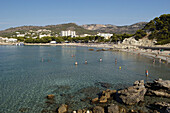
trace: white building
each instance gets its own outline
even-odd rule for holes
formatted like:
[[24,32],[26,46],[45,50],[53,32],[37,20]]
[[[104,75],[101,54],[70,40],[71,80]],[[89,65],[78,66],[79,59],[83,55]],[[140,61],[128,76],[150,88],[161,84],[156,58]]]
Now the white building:
[[51,41],[50,44],[56,44],[56,41]]
[[9,42],[17,42],[17,39],[11,38],[10,38],[6,41]]
[[51,30],[43,29],[39,29],[37,32],[37,33],[42,32],[51,32]]
[[37,37],[38,36],[34,36],[33,38],[32,36],[32,39],[36,39]]
[[48,34],[42,34],[38,36],[40,37],[38,38],[46,37],[50,37],[52,35]]
[[0,37],[0,42],[13,42],[11,43],[17,42],[17,39],[11,38],[4,38]]
[[81,37],[92,36],[88,34],[84,34],[79,36]]
[[113,37],[113,34],[107,33],[98,33],[97,36],[101,36],[105,38],[105,39],[109,39],[112,35]]
[[25,37],[25,34],[17,34],[17,37]]
[[61,36],[67,36],[76,37],[76,33],[77,32],[73,31],[67,30],[69,31],[61,31]]

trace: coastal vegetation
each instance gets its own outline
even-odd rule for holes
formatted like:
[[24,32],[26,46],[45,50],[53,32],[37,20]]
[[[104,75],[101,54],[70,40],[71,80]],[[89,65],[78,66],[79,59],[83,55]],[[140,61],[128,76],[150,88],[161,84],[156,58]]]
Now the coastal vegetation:
[[106,42],[109,40],[105,40],[104,37],[98,36],[94,36],[80,37],[72,37],[74,38],[67,36],[69,37],[45,37],[33,39],[34,38],[28,38],[24,39],[24,37],[21,37],[17,39],[21,41],[24,40],[26,40],[23,42],[30,43],[50,43],[50,41],[56,41],[57,43],[68,42],[78,42],[83,43],[94,42],[94,41],[98,42],[102,42],[106,41]]
[[149,34],[148,39],[156,39],[157,41],[158,46],[160,43],[160,45],[170,43],[170,14],[164,14],[159,17],[157,17],[152,20],[148,23],[146,24],[144,28],[136,31],[135,35],[135,39],[137,39],[137,40],[142,38],[148,34]]
[[132,34],[128,34],[124,33],[126,34],[113,34],[113,36],[109,39],[105,39],[104,37],[100,36],[94,36],[78,37],[68,37],[70,36],[66,37],[67,36],[63,37],[56,37],[52,36],[48,37],[37,38],[35,39],[31,38],[17,37],[16,37],[19,41],[23,41],[27,43],[50,43],[50,41],[56,41],[57,43],[61,43],[67,41],[67,42],[82,43],[87,43],[94,42],[98,43],[103,42],[107,43],[108,42],[115,42],[122,41],[126,38],[128,38],[134,35]]

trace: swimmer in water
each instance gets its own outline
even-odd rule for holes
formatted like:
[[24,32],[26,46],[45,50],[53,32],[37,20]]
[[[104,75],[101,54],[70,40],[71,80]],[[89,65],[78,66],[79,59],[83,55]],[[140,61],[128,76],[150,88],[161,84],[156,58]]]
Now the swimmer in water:
[[78,65],[78,62],[75,62],[75,65]]
[[87,60],[85,60],[85,64],[87,64]]
[[100,57],[100,62],[102,62],[102,59]]
[[117,63],[117,59],[115,59],[115,63]]
[[148,71],[147,69],[145,73],[146,77],[148,77],[149,76]]
[[153,59],[153,65],[155,63],[155,59]]

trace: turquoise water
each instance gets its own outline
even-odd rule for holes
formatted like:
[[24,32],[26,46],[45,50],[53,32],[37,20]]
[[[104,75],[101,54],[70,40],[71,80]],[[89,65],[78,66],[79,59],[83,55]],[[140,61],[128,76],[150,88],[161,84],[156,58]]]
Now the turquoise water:
[[[149,70],[149,81],[160,77],[163,79],[170,79],[170,65],[157,63],[153,65],[152,63],[152,59],[134,54],[123,52],[101,51],[102,52],[90,51],[88,47],[62,46],[7,46],[0,46],[0,112],[5,113],[14,113],[19,112],[23,109],[27,112],[40,112],[44,109],[50,109],[54,107],[46,103],[47,99],[45,97],[49,94],[55,94],[55,102],[56,106],[62,103],[71,103],[73,109],[76,109],[90,106],[89,102],[82,102],[81,99],[88,97],[95,97],[98,91],[100,91],[106,88],[101,85],[101,83],[109,84],[110,89],[119,89],[128,86],[132,85],[135,80],[146,79],[145,74],[145,69]],[[78,64],[76,67],[73,63],[77,60]],[[117,58],[117,64],[113,63],[115,58]],[[84,64],[84,60],[88,60],[88,64]],[[102,62],[98,62],[101,57],[103,60]],[[119,66],[122,66],[120,71]],[[92,48],[96,50],[99,48]],[[73,54],[76,57],[72,57]]]

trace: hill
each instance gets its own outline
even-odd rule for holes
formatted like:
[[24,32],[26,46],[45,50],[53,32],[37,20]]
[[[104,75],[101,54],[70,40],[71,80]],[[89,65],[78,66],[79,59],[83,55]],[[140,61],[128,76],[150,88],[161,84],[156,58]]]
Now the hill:
[[155,18],[145,25],[143,29],[138,30],[135,34],[135,38],[138,39],[139,39],[147,35],[149,35],[148,38],[151,39],[156,39],[158,43],[156,44],[165,44],[170,43],[170,14],[164,14],[159,17],[157,17]]
[[138,22],[140,23],[136,23],[131,25],[121,26],[117,26],[108,24],[104,25],[100,24],[92,24],[82,25],[82,27],[88,30],[96,31],[97,32],[112,33],[121,34],[125,33],[129,34],[133,34],[138,30],[143,28],[147,23],[148,22]]
[[108,24],[106,25],[98,24],[94,24],[78,26],[77,24],[73,23],[62,24],[56,25],[39,26],[24,26],[11,28],[4,30],[0,31],[0,36],[5,37],[9,37],[14,35],[16,31],[17,32],[24,33],[30,31],[28,30],[33,30],[35,31],[40,29],[44,29],[51,30],[53,34],[54,33],[55,33],[59,34],[61,31],[66,30],[73,30],[77,32],[75,33],[79,35],[84,34],[89,34],[94,35],[98,33],[96,32],[112,33],[121,34],[125,33],[132,34],[136,32],[139,29],[143,28],[146,23],[147,22],[141,22],[132,25],[126,26],[117,26]]
[[66,30],[73,30],[77,32],[75,33],[79,35],[82,34],[96,34],[96,32],[95,31],[91,31],[83,28],[84,27],[79,26],[74,23],[68,23],[66,24],[53,25],[41,26],[23,26],[19,27],[11,28],[1,31],[0,32],[0,36],[6,37],[10,37],[11,36],[17,32],[24,33],[30,31],[28,30],[33,30],[35,31],[41,29],[45,29],[50,30],[54,33],[55,33],[59,34],[61,31]]

